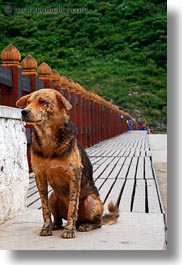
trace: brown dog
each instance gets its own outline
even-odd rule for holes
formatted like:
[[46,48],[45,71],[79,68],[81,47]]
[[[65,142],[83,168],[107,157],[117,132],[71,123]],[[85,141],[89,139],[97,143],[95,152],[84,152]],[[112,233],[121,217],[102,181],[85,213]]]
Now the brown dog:
[[[22,119],[28,124],[34,124],[34,129],[32,136],[31,161],[41,199],[44,223],[40,233],[41,236],[47,236],[52,235],[52,229],[59,229],[62,225],[62,219],[67,220],[67,224],[64,228],[62,235],[63,238],[74,238],[76,228],[80,231],[88,231],[94,229],[99,228],[104,224],[116,222],[119,215],[119,211],[117,206],[110,202],[109,209],[110,213],[103,216],[103,205],[100,199],[98,191],[93,180],[92,166],[85,151],[77,141],[75,128],[70,121],[68,113],[72,106],[58,91],[51,89],[41,89],[19,99],[16,104],[19,107],[24,108],[22,111]],[[54,190],[48,199],[48,182]],[[51,212],[54,217],[54,224],[51,220]]]

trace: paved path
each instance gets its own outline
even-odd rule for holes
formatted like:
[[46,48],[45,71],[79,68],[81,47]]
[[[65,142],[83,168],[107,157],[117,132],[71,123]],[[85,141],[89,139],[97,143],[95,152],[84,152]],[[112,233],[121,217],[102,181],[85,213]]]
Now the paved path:
[[29,209],[24,215],[11,220],[0,226],[0,249],[79,249],[96,250],[103,249],[107,250],[116,249],[139,250],[164,249],[165,242],[164,223],[164,213],[158,189],[158,185],[153,168],[150,145],[150,141],[154,140],[154,136],[149,136],[144,132],[138,132],[136,131],[127,133],[95,145],[87,150],[94,167],[94,177],[96,184],[100,191],[101,197],[105,204],[106,209],[107,202],[111,199],[117,200],[120,208],[120,217],[117,224],[110,226],[104,226],[100,229],[86,233],[77,232],[76,239],[65,240],[60,237],[61,231],[55,231],[52,237],[39,237],[38,235],[42,222],[41,210],[37,210],[40,206],[38,196],[34,186],[31,193],[29,189],[29,195],[33,194],[33,200],[29,198]]
[[157,163],[167,163],[167,135],[165,134],[149,134],[148,136],[149,140],[150,148],[152,155],[152,159],[154,164]]

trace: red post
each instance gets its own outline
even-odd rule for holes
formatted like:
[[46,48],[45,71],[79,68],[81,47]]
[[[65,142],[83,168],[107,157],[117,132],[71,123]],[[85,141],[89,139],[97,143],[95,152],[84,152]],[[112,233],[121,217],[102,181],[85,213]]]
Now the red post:
[[99,141],[99,104],[98,103],[96,94],[95,93],[95,98],[96,112],[96,143],[100,142]]
[[76,102],[75,87],[75,83],[71,80],[69,80],[70,98],[71,102],[70,103],[72,104],[72,108],[70,112],[70,117],[72,122],[76,125]]
[[47,88],[51,88],[52,79],[51,81],[52,75],[52,69],[50,67],[47,63],[43,62],[38,68],[38,70],[39,80],[44,81],[46,89]]
[[85,95],[85,92],[83,92],[82,95],[82,125],[83,123],[82,129],[83,133],[82,138],[82,143],[84,147],[88,147],[87,138],[88,125],[87,114],[87,99]]
[[105,113],[107,112],[106,107],[105,100],[103,100],[102,111],[102,140],[105,140],[106,139],[107,131],[107,126],[106,121],[107,123],[106,118],[107,114]]
[[[26,76],[30,78],[30,89],[29,93],[34,91],[37,89],[36,84],[38,74],[37,73],[37,62],[31,55],[27,55],[22,61],[21,63],[22,65],[22,72],[23,76]],[[29,142],[27,146],[27,152],[29,167],[29,172],[32,172],[31,161],[30,154],[30,150],[31,142]],[[27,132],[29,133],[33,130],[33,126],[29,125],[26,125]],[[24,95],[28,93],[28,92],[23,91],[22,94]]]
[[63,95],[69,102],[70,97],[69,99],[69,91],[70,93],[69,87],[70,83],[69,85],[69,81],[65,76],[61,76],[60,78],[60,82],[62,93],[63,91]]
[[82,99],[81,94],[77,94],[77,100],[76,104],[77,102],[76,107],[77,111],[76,112],[76,118],[78,126],[78,139],[82,144],[82,132],[83,134],[82,127],[83,129],[82,125],[83,127],[82,120]]
[[53,69],[52,72],[52,76],[51,77],[52,81],[52,85],[55,90],[56,88],[56,90],[61,92],[61,86],[60,79],[60,75],[57,71]]
[[102,132],[102,106],[101,102],[102,104],[101,97],[98,95],[96,95],[96,98],[98,106],[98,122],[97,120],[98,124],[98,142],[100,142],[102,138],[102,134],[101,136]]
[[110,123],[109,138],[110,138],[114,137],[115,133],[115,125],[114,114],[114,110],[111,108],[109,108],[110,116]]
[[108,107],[108,103],[106,106],[105,116],[107,117],[105,117],[106,121],[105,120],[106,128],[106,139],[109,139],[110,137],[110,128],[112,120],[111,119],[111,113],[109,108]]
[[70,112],[70,117],[71,121],[75,124],[75,120],[72,120],[71,114],[73,117],[73,111],[75,114],[75,102],[74,104],[73,99],[70,92],[70,82],[65,76],[61,76],[60,79],[61,90],[63,95],[69,102],[72,106],[72,108]]
[[101,140],[102,142],[105,138],[105,106],[104,101],[102,98],[101,113]]
[[92,93],[93,92],[89,91],[89,95],[90,107],[90,111],[89,109],[90,115],[90,142],[91,146],[95,144],[95,106]]
[[117,108],[114,106],[110,107],[112,108],[112,122],[113,128],[112,126],[113,132],[112,138],[113,137],[117,135]]
[[1,54],[2,63],[2,67],[3,66],[11,70],[12,74],[13,87],[8,89],[3,89],[2,94],[2,104],[3,104],[14,107],[16,106],[16,101],[22,96],[21,83],[22,70],[20,64],[21,59],[21,55],[17,48],[11,44],[8,45],[8,46],[4,48]]
[[[28,76],[30,79],[30,92],[32,92],[36,90],[37,89],[36,85],[37,75],[38,77],[37,70],[37,66],[38,68],[37,62],[31,55],[27,55],[22,61],[21,63],[22,65],[22,72],[23,76]],[[23,94],[26,94],[24,91]]]
[[87,145],[88,147],[92,146],[92,128],[91,113],[92,109],[91,107],[91,103],[90,94],[88,91],[86,97],[87,95],[86,115],[87,113],[86,117],[87,115]]
[[77,83],[75,84],[76,86],[76,91],[80,93],[81,99],[81,138],[82,144],[84,147],[88,147],[87,138],[88,127],[87,110],[87,91],[81,86],[79,86],[81,85]]
[[99,142],[98,135],[99,137],[99,106],[97,98],[97,95],[95,93],[91,92],[90,91],[90,95],[92,102],[92,128],[93,144],[95,144]]

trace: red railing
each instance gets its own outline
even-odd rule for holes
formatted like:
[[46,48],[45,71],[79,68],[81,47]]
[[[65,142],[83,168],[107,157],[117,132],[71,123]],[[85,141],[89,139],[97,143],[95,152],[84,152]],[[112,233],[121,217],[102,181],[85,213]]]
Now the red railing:
[[[72,105],[72,109],[70,112],[70,116],[73,123],[77,126],[78,132],[78,139],[84,147],[89,147],[99,142],[115,136],[127,131],[128,129],[127,121],[130,117],[130,115],[96,94],[83,88],[80,84],[76,83],[72,80],[68,80],[65,76],[61,76],[57,71],[53,70],[44,62],[38,66],[36,60],[30,55],[26,56],[21,62],[21,54],[14,46],[10,44],[2,51],[1,56],[2,63],[0,67],[0,104],[14,107],[17,100],[22,96],[42,88],[49,88],[58,90],[63,94]],[[29,130],[27,130],[28,142],[30,144]]]

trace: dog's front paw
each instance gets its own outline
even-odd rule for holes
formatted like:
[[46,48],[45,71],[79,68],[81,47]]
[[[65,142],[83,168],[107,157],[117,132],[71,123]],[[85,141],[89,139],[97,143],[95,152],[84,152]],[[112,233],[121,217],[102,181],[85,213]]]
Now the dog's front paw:
[[69,229],[65,227],[62,234],[62,238],[68,239],[75,238],[76,235],[75,230],[74,228],[70,229]]
[[39,234],[41,236],[51,236],[52,234],[52,227],[48,226],[50,227],[45,227],[43,226]]

